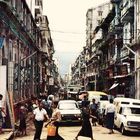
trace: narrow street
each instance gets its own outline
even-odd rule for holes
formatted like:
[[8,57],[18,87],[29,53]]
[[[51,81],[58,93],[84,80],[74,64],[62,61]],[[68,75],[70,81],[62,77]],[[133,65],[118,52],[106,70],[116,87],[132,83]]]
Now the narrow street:
[[[83,122],[81,134],[92,137],[92,131],[90,125],[90,118],[92,118],[92,124],[95,120],[100,124],[105,124],[110,130],[110,135],[108,129],[99,125],[93,127],[94,140],[140,140],[140,0],[0,0],[0,140],[47,140],[47,128],[43,126],[42,134],[40,139],[40,134],[44,120],[56,126],[57,133],[59,122]],[[73,125],[61,125],[59,129],[60,135],[66,140],[73,140],[82,127],[75,124]],[[134,132],[139,132],[139,135],[135,133],[124,135],[128,130]],[[121,134],[118,130],[112,131],[113,125],[121,130]],[[77,139],[82,140],[90,139],[81,136]],[[59,140],[57,134],[54,139]],[[25,134],[25,136],[20,136],[20,133]]]
[[[113,134],[108,134],[108,130],[106,128],[99,126],[95,126],[97,127],[93,127],[94,136],[95,140],[113,140],[111,139],[116,140],[139,140],[139,135],[137,136],[134,134],[132,134],[128,136],[124,136],[119,132],[115,130],[115,133]],[[59,134],[66,140],[73,140],[76,135],[80,129],[82,127],[78,126],[61,126],[59,130]],[[34,132],[32,128],[32,133],[31,131],[29,132],[28,130],[28,136],[23,137],[19,137],[15,139],[17,140],[33,140],[33,136]],[[41,140],[45,140],[47,135],[47,128],[43,128],[42,134],[41,136]],[[83,137],[79,137],[79,140],[87,140],[90,138]]]

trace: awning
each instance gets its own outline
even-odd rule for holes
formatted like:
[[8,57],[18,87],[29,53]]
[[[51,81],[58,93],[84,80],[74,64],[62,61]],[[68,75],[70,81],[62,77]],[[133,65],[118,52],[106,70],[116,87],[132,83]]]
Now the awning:
[[120,84],[118,83],[114,83],[110,88],[109,90],[111,90],[118,86]]

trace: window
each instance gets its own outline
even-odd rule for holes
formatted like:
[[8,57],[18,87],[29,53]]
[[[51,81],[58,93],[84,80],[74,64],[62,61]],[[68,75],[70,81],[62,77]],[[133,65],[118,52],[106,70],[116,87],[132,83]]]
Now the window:
[[77,104],[75,103],[60,103],[59,105],[59,109],[62,110],[70,109],[74,109],[78,108]]
[[38,5],[39,7],[39,0],[35,0],[35,5]]
[[121,104],[129,104],[129,102],[121,102]]
[[100,25],[101,21],[102,20],[97,20],[97,24]]
[[140,103],[135,103],[137,102],[133,103],[133,105],[140,105]]
[[122,114],[122,106],[119,111],[119,114]]
[[103,11],[98,11],[98,16],[102,16]]
[[13,61],[13,47],[12,42],[13,41],[9,40],[9,61]]
[[140,108],[129,108],[131,109],[131,113],[134,114],[140,114]]

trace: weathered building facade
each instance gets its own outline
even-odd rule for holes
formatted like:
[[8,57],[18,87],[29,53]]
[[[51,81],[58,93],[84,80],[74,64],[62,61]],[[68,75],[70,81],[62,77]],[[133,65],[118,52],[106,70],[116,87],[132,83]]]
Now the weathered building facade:
[[[100,41],[102,34],[102,30],[100,30],[99,31],[99,27],[103,20],[108,14],[112,7],[111,3],[106,3],[97,7],[89,9],[87,12],[86,17],[86,26],[87,24],[86,33],[86,43],[85,52],[86,57],[85,58],[86,64],[85,73],[86,71],[85,78],[85,89],[88,90],[97,90],[98,88],[97,81],[99,76],[98,73],[98,64],[97,62],[99,58],[99,56],[95,56],[97,49],[96,51],[96,47]],[[97,33],[96,35],[98,29],[98,35]]]
[[85,57],[85,64],[86,62],[85,71],[85,77],[84,75],[85,82],[84,86],[86,90],[95,90],[104,91],[112,95],[116,96],[120,95],[125,97],[136,98],[140,99],[139,81],[140,81],[139,72],[140,61],[139,60],[140,56],[139,51],[139,28],[140,26],[139,21],[140,15],[139,17],[139,12],[140,2],[136,0],[111,0],[111,5],[107,15],[104,17],[98,25],[94,24],[96,26],[92,29],[92,22],[93,18],[91,18],[93,14],[91,9],[88,10],[87,27],[87,34],[86,47],[83,48]]
[[42,1],[40,0],[36,1],[37,6],[35,6],[35,11],[33,16],[25,0],[0,0],[0,58],[0,66],[6,66],[6,91],[5,96],[9,97],[12,103],[16,119],[17,119],[18,115],[17,116],[18,110],[18,103],[24,103],[29,100],[33,96],[38,97],[42,93],[48,93],[49,87],[49,77],[55,77],[58,72],[56,65],[54,63],[53,56],[54,52],[54,48],[49,27],[49,23],[47,17],[41,14],[42,8]]

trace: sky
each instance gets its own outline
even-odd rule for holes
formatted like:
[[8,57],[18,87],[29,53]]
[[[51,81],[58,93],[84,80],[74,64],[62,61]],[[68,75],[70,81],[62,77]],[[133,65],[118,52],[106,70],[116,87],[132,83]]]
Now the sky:
[[80,53],[83,49],[83,48],[86,44],[86,13],[89,8],[95,7],[103,3],[105,3],[109,1],[110,0],[43,0],[43,10],[45,15],[47,15],[49,22],[49,26],[51,31],[51,35],[54,46],[55,52],[54,57],[58,59],[59,63],[59,71],[62,77],[64,74],[68,73],[69,67],[70,64],[74,63],[76,59]]

